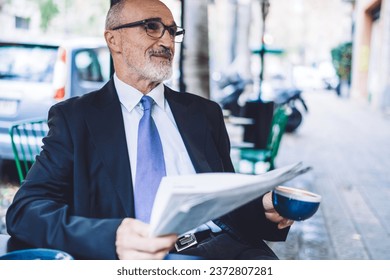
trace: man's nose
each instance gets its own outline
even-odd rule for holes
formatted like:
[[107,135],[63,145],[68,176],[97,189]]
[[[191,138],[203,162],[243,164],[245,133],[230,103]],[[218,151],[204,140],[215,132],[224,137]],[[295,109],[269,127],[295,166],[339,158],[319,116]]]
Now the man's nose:
[[173,40],[174,38],[170,35],[168,31],[167,30],[159,40],[157,44],[165,49],[169,49],[171,53],[173,59],[175,52],[175,43]]
[[168,47],[169,46],[174,46],[174,41],[175,37],[170,34],[168,30],[165,30],[163,35],[160,39],[161,42],[163,42],[163,45]]

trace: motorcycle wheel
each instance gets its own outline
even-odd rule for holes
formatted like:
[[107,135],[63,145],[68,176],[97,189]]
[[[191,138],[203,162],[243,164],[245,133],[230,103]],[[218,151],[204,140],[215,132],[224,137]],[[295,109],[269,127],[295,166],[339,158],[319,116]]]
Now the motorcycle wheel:
[[291,133],[295,131],[298,128],[302,121],[302,115],[300,111],[294,107],[291,107],[292,111],[288,118],[287,123],[285,129],[286,132]]

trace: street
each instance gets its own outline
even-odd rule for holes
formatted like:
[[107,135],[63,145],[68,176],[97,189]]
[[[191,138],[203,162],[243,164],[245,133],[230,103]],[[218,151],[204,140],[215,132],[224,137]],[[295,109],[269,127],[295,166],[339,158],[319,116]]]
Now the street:
[[310,220],[295,222],[285,243],[272,243],[271,246],[281,259],[331,259],[348,260],[371,259],[390,259],[390,208],[389,204],[390,198],[390,116],[370,107],[368,103],[346,98],[339,98],[331,91],[305,92],[304,96],[310,111],[304,117],[304,121],[296,133],[284,135],[276,162],[277,167],[294,162],[300,161],[313,167],[312,171],[285,184],[302,188],[321,194],[322,200],[319,210]]

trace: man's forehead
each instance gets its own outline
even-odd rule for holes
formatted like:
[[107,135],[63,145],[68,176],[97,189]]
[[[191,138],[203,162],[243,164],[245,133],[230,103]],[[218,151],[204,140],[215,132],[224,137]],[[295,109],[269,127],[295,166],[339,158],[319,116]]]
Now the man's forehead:
[[169,21],[169,23],[173,23],[173,17],[171,12],[165,4],[160,1],[156,0],[131,0],[126,2],[125,9],[124,17],[131,17],[132,20],[141,20],[151,18],[159,18],[163,21]]

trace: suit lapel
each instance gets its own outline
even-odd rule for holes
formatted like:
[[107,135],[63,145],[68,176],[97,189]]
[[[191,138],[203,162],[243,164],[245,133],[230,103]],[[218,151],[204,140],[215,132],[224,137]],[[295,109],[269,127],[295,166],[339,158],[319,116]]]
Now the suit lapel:
[[[88,111],[85,112],[86,123],[96,147],[97,152],[100,154],[102,161],[109,173],[110,179],[113,187],[117,193],[125,212],[127,216],[134,217],[134,202],[133,190],[127,146],[121,107],[114,85],[113,80],[111,80],[98,92]],[[169,88],[165,87],[165,96],[168,102],[185,145],[195,169],[197,173],[213,172],[205,156],[205,148],[208,131],[207,130],[207,122],[204,116],[198,107],[186,98],[179,98],[178,94],[173,92]]]
[[205,156],[205,148],[207,136],[207,122],[199,108],[186,99],[182,98],[177,98],[179,94],[173,92],[169,88],[165,87],[165,97],[168,102],[185,145],[195,169],[197,173],[213,172]]
[[102,161],[109,173],[113,188],[115,189],[120,199],[127,216],[134,217],[133,190],[130,168],[130,164],[125,133],[122,113],[119,100],[112,79],[97,95],[89,111],[85,113],[87,125],[93,140],[96,146],[96,150],[100,154]]

